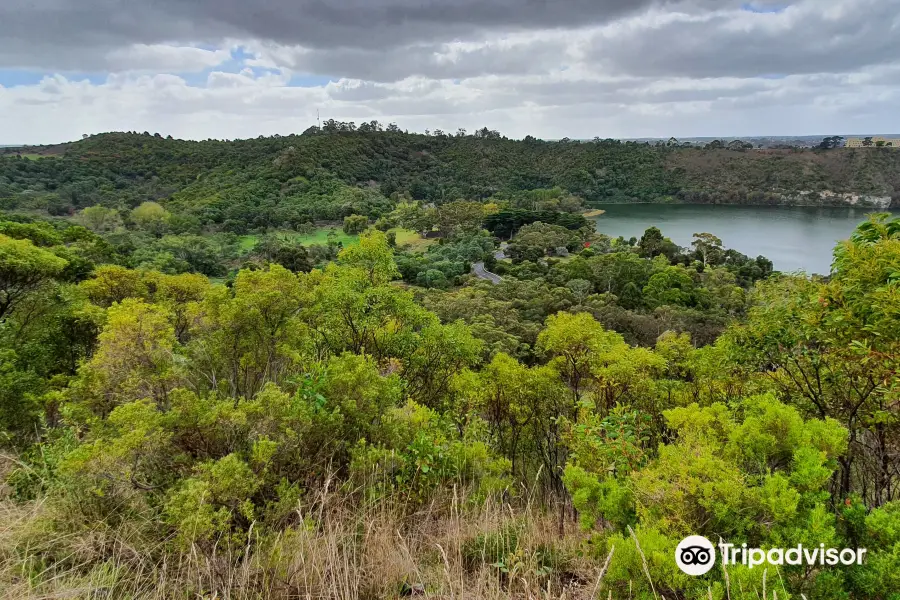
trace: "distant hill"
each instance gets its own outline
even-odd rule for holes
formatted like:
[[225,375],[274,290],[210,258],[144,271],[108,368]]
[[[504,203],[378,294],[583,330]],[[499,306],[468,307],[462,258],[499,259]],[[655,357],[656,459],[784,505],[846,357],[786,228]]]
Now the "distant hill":
[[[219,223],[261,213],[332,219],[354,207],[399,193],[424,201],[440,203],[460,198],[484,199],[521,190],[562,187],[593,204],[625,202],[668,202],[839,205],[853,202],[883,206],[900,204],[900,151],[889,149],[713,149],[610,140],[576,141],[509,140],[487,130],[464,136],[407,134],[399,131],[341,131],[338,123],[329,131],[312,128],[303,134],[232,141],[182,141],[146,134],[108,133],[67,144],[23,149],[31,160],[20,158],[8,148],[0,161],[0,208],[44,208],[61,215],[95,203],[127,207],[155,199],[204,222]],[[339,199],[355,189],[354,200]]]

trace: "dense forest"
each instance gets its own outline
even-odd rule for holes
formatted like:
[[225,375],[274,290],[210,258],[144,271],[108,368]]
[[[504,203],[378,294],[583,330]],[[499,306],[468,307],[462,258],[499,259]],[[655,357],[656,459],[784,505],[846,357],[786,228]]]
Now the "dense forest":
[[0,158],[0,208],[40,209],[61,216],[91,205],[132,208],[144,201],[168,200],[172,212],[184,215],[183,227],[213,225],[235,230],[264,226],[277,227],[309,220],[342,218],[361,209],[384,210],[378,203],[398,192],[425,202],[443,203],[459,199],[485,200],[497,195],[560,187],[592,204],[618,202],[672,202],[773,204],[847,204],[846,194],[900,202],[900,154],[890,148],[844,149],[750,149],[710,144],[705,148],[608,140],[576,141],[511,140],[485,128],[470,135],[432,132],[427,135],[402,133],[394,125],[385,130],[377,123],[352,124],[330,122],[299,135],[242,140],[197,142],[165,139],[157,135],[116,133],[93,136],[79,142],[44,148],[7,149],[7,159]]
[[[11,598],[469,598],[674,599],[805,598],[897,600],[900,592],[900,219],[875,213],[834,249],[832,272],[825,277],[778,273],[765,257],[745,257],[708,232],[697,232],[690,247],[680,247],[654,227],[632,240],[596,234],[588,210],[600,201],[773,201],[786,189],[893,196],[900,153],[887,149],[761,152],[613,142],[512,141],[486,130],[470,135],[410,135],[388,128],[328,123],[303,135],[228,142],[186,142],[139,134],[108,134],[26,155],[0,156],[0,596]],[[690,534],[757,548],[866,548],[866,560],[854,565],[719,566],[699,578],[681,572],[673,559],[677,543]]]

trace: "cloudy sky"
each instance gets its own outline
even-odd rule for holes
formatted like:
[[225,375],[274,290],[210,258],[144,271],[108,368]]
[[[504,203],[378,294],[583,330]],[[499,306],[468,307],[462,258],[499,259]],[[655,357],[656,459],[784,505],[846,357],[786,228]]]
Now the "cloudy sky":
[[0,144],[59,142],[106,130],[143,130],[186,138],[241,138],[298,132],[321,119],[394,122],[408,130],[475,128],[487,126],[514,138],[532,135],[549,138],[787,135],[850,133],[900,133],[900,0],[44,0],[0,0]]

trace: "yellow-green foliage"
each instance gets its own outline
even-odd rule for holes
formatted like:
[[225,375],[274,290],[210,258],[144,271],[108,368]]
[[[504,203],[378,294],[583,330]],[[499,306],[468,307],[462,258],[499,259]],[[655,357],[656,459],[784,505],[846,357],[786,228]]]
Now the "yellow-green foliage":
[[16,239],[0,234],[0,323],[21,302],[30,294],[38,290],[43,283],[57,275],[67,266],[67,261],[46,250],[35,246],[29,239]]
[[[106,265],[83,282],[59,281],[67,261],[27,241],[0,236],[0,301],[14,299],[0,325],[0,416],[6,440],[24,448],[11,466],[9,507],[37,498],[40,518],[0,539],[0,584],[46,586],[60,575],[118,592],[130,576],[153,588],[168,568],[178,572],[181,595],[233,596],[256,585],[271,595],[345,596],[397,560],[403,573],[368,589],[369,598],[419,592],[418,576],[439,570],[426,589],[464,597],[459,582],[488,573],[495,589],[515,597],[561,597],[574,574],[563,573],[562,546],[583,559],[599,597],[722,599],[771,591],[776,574],[781,597],[894,599],[900,570],[900,527],[896,476],[900,263],[897,225],[877,216],[837,250],[833,275],[827,280],[780,276],[755,286],[751,308],[715,344],[697,348],[687,333],[663,332],[641,348],[597,320],[610,299],[580,283],[541,297],[539,284],[510,280],[498,286],[482,284],[425,303],[440,309],[443,322],[412,292],[392,283],[398,272],[386,235],[374,229],[324,269],[295,273],[278,264],[242,269],[224,286],[194,274],[170,275]],[[678,571],[672,556],[677,543],[689,533],[760,548],[803,546],[869,547],[865,564],[829,569],[785,565],[776,572],[739,566],[694,579]],[[678,303],[697,280],[658,257],[644,263],[648,298]],[[407,548],[401,532],[451,522],[455,537]],[[701,275],[734,306],[744,302],[730,273],[708,270]],[[574,258],[567,268],[585,275],[569,280],[587,282],[592,263]],[[503,517],[483,528],[481,510],[500,505]],[[444,217],[465,230],[470,205]],[[550,315],[542,325],[521,326],[519,314]],[[503,285],[514,300],[498,301],[486,291]],[[337,572],[344,588],[328,588],[322,582]],[[137,558],[119,563],[107,558],[116,551]],[[354,579],[350,567],[364,564],[367,572]],[[191,578],[202,566],[215,576]]]
[[131,218],[138,227],[152,233],[159,235],[164,231],[171,217],[168,211],[156,202],[146,201],[131,211]]
[[[713,541],[723,538],[730,543],[766,547],[792,547],[800,543],[812,546],[836,542],[835,519],[826,509],[827,485],[847,444],[847,431],[834,420],[804,420],[795,409],[778,402],[772,395],[748,398],[743,404],[740,416],[721,403],[704,408],[695,405],[666,411],[665,418],[676,439],[660,446],[655,458],[635,469],[613,469],[590,453],[576,453],[566,469],[566,482],[583,517],[582,523],[589,528],[602,521],[613,525],[621,531],[631,525],[638,527],[638,539],[649,558],[651,579],[674,590],[693,588],[692,582],[675,569],[671,556],[678,541],[689,535],[704,535]],[[638,440],[635,422],[627,422],[607,437],[611,453],[616,447],[627,459]],[[576,428],[576,448],[586,445],[602,426]],[[610,545],[633,546],[633,539],[625,532],[606,541]],[[620,568],[635,570],[642,567],[638,560],[621,556]],[[787,577],[801,575],[797,568],[785,567]],[[625,435],[631,444],[619,447],[616,443]]]

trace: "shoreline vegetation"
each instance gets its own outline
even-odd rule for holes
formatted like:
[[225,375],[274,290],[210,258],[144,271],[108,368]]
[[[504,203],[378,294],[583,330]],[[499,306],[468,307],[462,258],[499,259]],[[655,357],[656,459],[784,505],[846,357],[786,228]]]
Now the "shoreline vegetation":
[[[589,219],[592,201],[624,199],[766,199],[764,189],[831,190],[891,196],[898,183],[893,151],[744,152],[612,142],[512,141],[486,129],[471,135],[410,135],[376,124],[327,123],[302,135],[222,142],[183,142],[149,134],[105,134],[65,146],[56,160],[0,157],[0,600],[71,598],[291,600],[295,598],[533,600],[776,599],[894,600],[900,587],[900,277],[900,218],[874,213],[834,248],[828,277],[778,273],[769,259],[728,249],[714,232],[700,232],[683,248],[654,226],[629,239],[599,234]],[[866,547],[864,563],[823,568],[791,565],[768,569],[736,564],[693,578],[676,567],[675,548],[690,534],[749,548]],[[474,265],[499,276],[487,282],[472,274]]]

